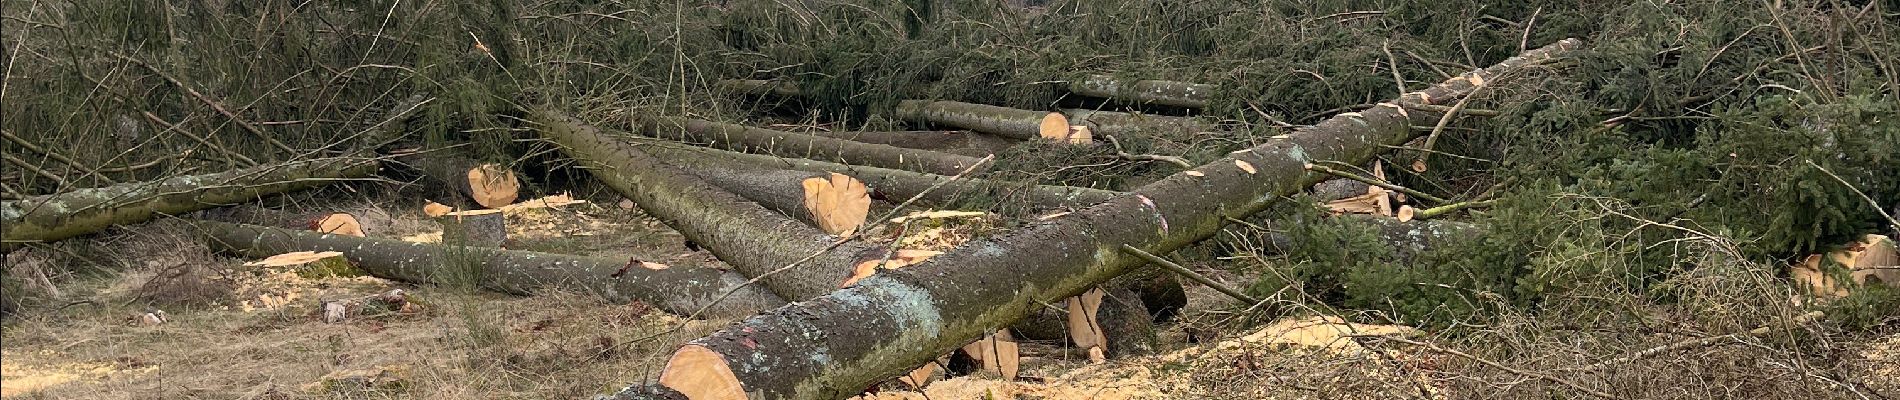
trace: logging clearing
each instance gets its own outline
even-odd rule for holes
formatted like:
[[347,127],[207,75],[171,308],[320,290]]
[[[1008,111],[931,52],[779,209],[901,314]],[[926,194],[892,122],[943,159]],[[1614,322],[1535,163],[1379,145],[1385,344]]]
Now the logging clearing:
[[1673,398],[1870,399],[1900,394],[1900,115],[1900,5],[1890,1],[1453,2],[1057,0],[948,1],[541,2],[28,2],[0,10],[0,256],[0,398],[515,398],[728,399]]

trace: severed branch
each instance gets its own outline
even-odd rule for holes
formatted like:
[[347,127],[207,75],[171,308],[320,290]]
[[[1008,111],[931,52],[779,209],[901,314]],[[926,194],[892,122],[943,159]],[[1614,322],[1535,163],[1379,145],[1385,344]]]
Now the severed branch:
[[1116,156],[1125,160],[1138,161],[1158,161],[1170,163],[1178,166],[1184,169],[1190,169],[1195,166],[1182,157],[1150,154],[1132,154],[1125,152],[1117,139],[1111,135],[1103,135],[1113,146],[1116,152]]
[[1310,164],[1305,167],[1310,170],[1357,181],[1371,185],[1400,192],[1413,197],[1439,204],[1449,203],[1445,199],[1426,193],[1387,182],[1382,180],[1324,166]]
[[1152,263],[1207,286],[1250,305],[1260,304],[1262,302],[1237,290],[1215,281],[1208,277],[1164,258],[1123,243],[1121,250],[1146,260]]

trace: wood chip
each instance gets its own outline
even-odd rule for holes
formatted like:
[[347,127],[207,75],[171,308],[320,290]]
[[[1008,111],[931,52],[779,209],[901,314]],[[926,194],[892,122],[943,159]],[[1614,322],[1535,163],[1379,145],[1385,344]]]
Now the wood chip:
[[423,208],[424,214],[430,217],[439,217],[448,213],[456,211],[454,208],[446,205],[431,201],[426,204]]
[[333,251],[318,252],[306,251],[300,251],[276,255],[257,261],[245,263],[244,266],[278,267],[302,265],[322,260],[333,257],[340,257],[344,253]]
[[924,262],[934,256],[942,254],[940,251],[901,249],[892,254],[888,260],[883,259],[881,254],[879,258],[863,261],[855,266],[853,274],[845,279],[839,286],[840,288],[848,286],[856,282],[873,275],[878,271],[881,263],[882,269],[896,269]]
[[1201,177],[1205,176],[1205,173],[1198,171],[1192,170],[1183,172],[1189,176]]
[[1233,162],[1238,168],[1245,172],[1249,174],[1255,174],[1257,171],[1252,164],[1242,160],[1237,159]]

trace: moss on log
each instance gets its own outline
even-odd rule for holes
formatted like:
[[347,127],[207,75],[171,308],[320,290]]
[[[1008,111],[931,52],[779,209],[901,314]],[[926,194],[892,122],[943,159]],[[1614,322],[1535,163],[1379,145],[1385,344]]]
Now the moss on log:
[[263,196],[309,188],[339,181],[370,178],[379,167],[374,160],[358,158],[324,158],[241,169],[219,173],[174,177],[156,181],[129,183],[28,198],[21,200],[0,202],[0,237],[4,238],[4,247],[10,249],[25,243],[53,241],[91,233],[113,225],[142,222],[163,215],[176,214],[255,200]]
[[719,371],[675,369],[671,362],[663,374],[722,375],[754,398],[842,399],[859,394],[863,388],[901,374],[1025,316],[1036,307],[1082,293],[1146,262],[1119,249],[1125,244],[1153,253],[1165,253],[1214,236],[1229,219],[1242,218],[1265,209],[1269,203],[1325,179],[1303,167],[1316,159],[1360,163],[1383,151],[1382,145],[1398,146],[1420,134],[1410,127],[1436,121],[1438,114],[1405,110],[1396,102],[1441,105],[1467,97],[1478,84],[1559,56],[1580,46],[1573,38],[1534,50],[1487,69],[1480,69],[1361,112],[1340,115],[1184,173],[1177,174],[1086,209],[963,246],[921,264],[877,274],[847,288],[767,312],[684,345],[678,354],[717,354]]
[[[685,266],[658,268],[635,259],[623,260],[491,248],[403,242],[398,240],[359,237],[229,223],[201,221],[195,225],[213,247],[226,252],[252,257],[264,257],[294,251],[337,251],[363,271],[377,277],[413,283],[442,283],[446,280],[471,279],[482,288],[524,296],[549,287],[581,288],[614,303],[638,300],[676,314],[688,315],[705,307],[704,317],[725,317],[745,315],[785,304],[780,298],[756,286],[745,285],[746,279],[731,272],[710,268]],[[730,290],[732,294],[721,300],[720,296]]]

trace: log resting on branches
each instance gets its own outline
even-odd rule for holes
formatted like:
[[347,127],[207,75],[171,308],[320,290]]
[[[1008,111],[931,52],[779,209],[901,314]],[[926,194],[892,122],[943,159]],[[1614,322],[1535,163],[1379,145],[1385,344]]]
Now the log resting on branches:
[[[195,226],[217,250],[252,257],[263,257],[295,251],[337,251],[366,273],[382,278],[420,284],[441,283],[446,279],[474,279],[481,288],[524,296],[549,287],[582,288],[616,304],[636,300],[685,316],[706,307],[703,316],[716,317],[742,316],[785,304],[780,298],[754,285],[745,285],[746,279],[731,272],[711,268],[683,266],[663,268],[634,259],[624,260],[491,248],[403,242],[398,240],[359,237],[229,223],[200,221]],[[730,290],[734,293],[720,300],[721,295]]]
[[[1042,208],[1087,206],[1107,200],[1120,193],[1107,190],[1066,186],[1020,184],[967,177],[954,180],[949,176],[873,167],[849,165],[797,158],[784,158],[765,155],[740,153],[693,146],[661,140],[635,137],[618,137],[649,154],[690,172],[712,169],[763,169],[778,170],[783,169],[813,172],[839,172],[861,180],[882,196],[889,199],[906,199],[923,193],[922,201],[938,204],[951,204],[961,196],[984,195],[1001,198],[1013,198]],[[943,185],[932,192],[924,190],[939,184]]]
[[[1023,140],[1041,140],[1043,119],[1049,112],[949,101],[903,100],[897,106],[895,112],[900,119],[953,127]],[[1077,109],[1069,109],[1061,112],[1072,125],[1088,126],[1093,133],[1113,135],[1160,128],[1194,131],[1213,130],[1215,126],[1199,119],[1187,117],[1175,117]]]
[[913,149],[926,150],[977,157],[998,153],[1020,142],[1011,139],[969,131],[854,131],[850,132],[808,132],[807,134],[867,143],[880,144]]
[[113,225],[142,222],[156,217],[251,201],[266,195],[305,189],[338,181],[370,178],[378,169],[377,161],[361,158],[325,158],[241,169],[219,173],[174,177],[156,181],[129,183],[28,198],[23,200],[0,202],[0,223],[3,227],[4,247],[9,249],[25,243],[53,241],[91,233]]
[[[552,111],[531,111],[531,117],[544,137],[561,147],[569,155],[585,164],[596,178],[652,215],[738,270],[743,275],[758,278],[769,289],[784,298],[794,300],[811,298],[831,291],[853,274],[858,263],[880,260],[887,252],[883,246],[854,241],[833,245],[837,238],[766,208],[687,173],[627,142],[611,138],[597,129]],[[797,263],[795,268],[774,271]]]
[[[1277,199],[1324,179],[1303,167],[1316,159],[1358,163],[1373,157],[1385,145],[1398,146],[1420,134],[1410,127],[1435,122],[1437,114],[1408,110],[1391,101],[1362,112],[1343,114],[1187,172],[1178,174],[1072,214],[1043,221],[997,237],[970,243],[923,263],[874,275],[851,287],[764,313],[682,346],[662,372],[663,380],[728,384],[752,398],[840,399],[856,395],[864,388],[903,373],[1027,315],[1033,308],[1079,294],[1145,263],[1143,259],[1120,250],[1124,244],[1160,255],[1215,235],[1228,220],[1259,212]],[[1568,39],[1449,80],[1420,92],[1405,93],[1397,102],[1442,105],[1464,98],[1479,84],[1531,67],[1581,46],[1578,40]],[[639,386],[623,392],[622,398],[646,397],[657,389]]]
[[952,175],[974,166],[980,169],[988,165],[978,165],[980,159],[966,156],[810,135],[686,118],[668,117],[644,117],[635,122],[638,133],[659,138],[679,140],[690,143],[703,144],[734,151],[749,152],[840,162],[929,173]]
[[1161,80],[1137,80],[1132,82],[1105,75],[1094,75],[1085,79],[1070,82],[1069,89],[1072,93],[1087,96],[1111,99],[1127,103],[1157,105],[1188,108],[1204,108],[1217,87],[1213,85]]

